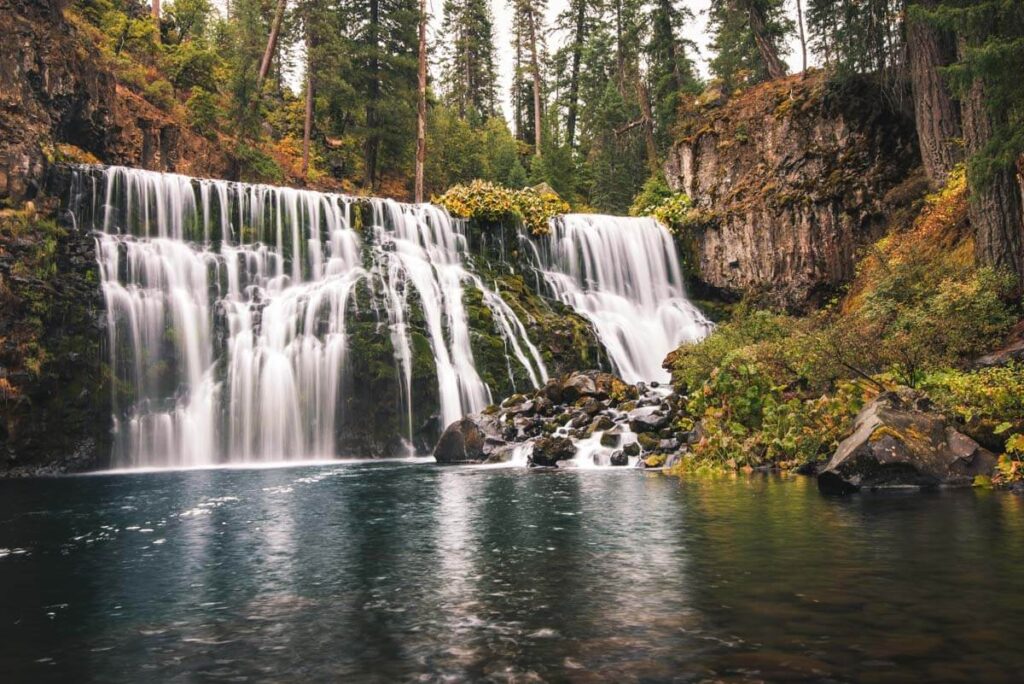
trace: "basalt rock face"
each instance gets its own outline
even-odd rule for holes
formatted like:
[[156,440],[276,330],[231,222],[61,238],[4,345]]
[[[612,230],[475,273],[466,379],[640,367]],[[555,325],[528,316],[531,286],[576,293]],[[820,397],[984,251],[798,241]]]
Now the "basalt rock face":
[[918,156],[912,120],[891,110],[878,87],[866,80],[852,80],[842,87],[828,84],[821,73],[769,82],[727,100],[703,98],[683,119],[680,138],[671,150],[664,170],[671,189],[688,194],[697,208],[684,234],[692,275],[703,286],[729,294],[756,294],[769,304],[802,310],[823,302],[836,287],[853,277],[858,249],[883,235],[889,214],[920,196],[925,184],[917,170]]
[[98,284],[94,239],[89,234],[60,227],[55,222],[26,212],[0,212],[0,476],[51,474],[104,467],[110,450],[111,396],[100,344],[105,337],[103,303]]
[[0,0],[0,129],[0,199],[16,202],[34,199],[43,189],[44,179],[51,162],[62,157],[61,144],[67,143],[103,162],[216,177],[231,177],[237,173],[232,161],[216,144],[198,135],[118,82],[89,38],[64,17],[67,3],[60,0]]
[[840,444],[835,454],[818,477],[819,489],[826,493],[849,493],[863,489],[881,489],[897,487],[969,486],[977,475],[990,475],[996,463],[996,456],[959,431],[942,416],[933,412],[926,398],[908,390],[881,395],[865,407],[857,417],[853,433]]

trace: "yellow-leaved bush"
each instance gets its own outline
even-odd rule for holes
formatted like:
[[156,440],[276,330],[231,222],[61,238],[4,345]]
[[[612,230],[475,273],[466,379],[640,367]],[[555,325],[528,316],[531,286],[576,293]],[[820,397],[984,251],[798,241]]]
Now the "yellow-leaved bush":
[[555,193],[541,189],[529,188],[515,190],[483,180],[475,180],[470,183],[453,186],[442,195],[433,197],[431,201],[443,207],[451,214],[456,217],[492,223],[507,221],[521,221],[533,235],[543,235],[549,233],[549,220],[555,216],[570,211],[570,206]]

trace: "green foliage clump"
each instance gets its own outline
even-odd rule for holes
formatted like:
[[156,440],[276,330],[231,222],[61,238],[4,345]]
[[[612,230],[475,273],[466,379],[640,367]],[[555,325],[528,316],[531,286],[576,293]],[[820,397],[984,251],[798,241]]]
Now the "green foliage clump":
[[189,99],[185,103],[193,128],[201,134],[207,137],[215,136],[217,122],[222,113],[219,106],[215,95],[201,87],[196,87],[192,89]]
[[442,206],[454,216],[490,223],[506,221],[521,221],[533,235],[542,235],[549,231],[548,220],[559,214],[568,212],[570,208],[568,204],[552,192],[534,188],[514,190],[481,180],[475,180],[468,184],[454,186],[441,196],[433,198],[434,202]]
[[985,368],[970,372],[947,369],[930,374],[921,385],[942,409],[967,421],[981,418],[1008,424],[1019,423],[1024,426],[1024,364],[1013,363],[1000,367]]

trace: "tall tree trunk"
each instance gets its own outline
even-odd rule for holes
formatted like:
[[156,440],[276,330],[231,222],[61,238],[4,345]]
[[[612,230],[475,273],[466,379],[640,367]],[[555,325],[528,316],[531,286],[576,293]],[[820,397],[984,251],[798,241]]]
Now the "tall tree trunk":
[[578,5],[573,45],[572,62],[569,90],[569,104],[567,118],[567,137],[570,148],[575,149],[575,135],[579,102],[579,82],[581,69],[582,53],[585,36],[586,0],[577,0]]
[[284,13],[286,8],[287,0],[278,0],[272,22],[267,44],[261,62],[257,82],[257,99],[259,99],[259,93],[261,92],[263,83],[268,75],[272,60],[276,52],[277,44]]
[[312,38],[307,27],[306,52],[306,85],[302,156],[301,175],[304,180],[308,175],[314,108],[314,98],[313,63],[312,54],[314,46]]
[[768,33],[764,15],[756,0],[743,0],[746,6],[750,28],[760,55],[765,64],[770,79],[776,79],[785,77],[787,70],[779,55],[778,50],[772,38]]
[[[1009,270],[1017,276],[1018,288],[1024,289],[1024,206],[1022,202],[1022,188],[1016,176],[1016,168],[1012,166],[995,172],[989,182],[980,187],[973,187],[969,209],[969,216],[974,236],[976,261],[980,264]],[[983,149],[992,137],[994,128],[993,113],[987,106],[984,83],[980,80],[976,80],[962,101],[963,127],[967,155],[975,155]]]
[[521,28],[517,22],[515,33],[515,59],[513,73],[512,95],[513,99],[515,131],[515,137],[520,140],[525,140],[525,125],[522,102],[521,82],[522,66],[522,41]]
[[802,67],[802,72],[807,72],[807,49],[805,32],[802,5],[802,0],[796,0],[796,4],[799,34],[799,38],[801,47]]
[[369,67],[370,74],[369,81],[369,90],[366,105],[366,123],[369,133],[364,144],[364,184],[367,189],[373,189],[377,174],[378,155],[380,143],[378,127],[379,119],[380,81],[379,73],[380,69],[379,51],[380,47],[380,0],[370,0],[370,30],[372,51]]
[[[952,96],[938,69],[956,62],[956,42],[951,34],[910,13],[907,25],[908,56],[917,132],[923,165],[931,187],[937,189],[945,185],[949,173],[955,165],[963,160],[963,151],[959,143],[963,135],[960,106]],[[926,0],[918,4],[934,7],[934,0]]]
[[161,14],[161,4],[160,0],[152,0],[151,7],[151,15],[156,22],[159,29],[159,22]]
[[636,91],[641,110],[648,162],[648,166],[652,174],[657,174],[660,170],[657,147],[654,136],[654,121],[649,90],[645,81],[638,73],[636,79]]
[[540,157],[542,153],[542,119],[541,96],[541,76],[539,62],[539,49],[537,37],[537,10],[531,5],[529,9],[529,24],[531,48],[531,66],[533,81],[534,121],[535,156]]
[[424,199],[424,172],[426,152],[426,138],[425,134],[426,120],[427,55],[426,34],[427,13],[426,0],[420,0],[419,34],[418,57],[418,96],[417,119],[417,131],[414,198],[416,203],[422,203]]

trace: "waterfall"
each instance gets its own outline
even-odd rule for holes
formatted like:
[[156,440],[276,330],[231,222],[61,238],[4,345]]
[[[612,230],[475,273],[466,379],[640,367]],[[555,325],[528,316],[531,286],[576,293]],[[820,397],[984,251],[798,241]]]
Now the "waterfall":
[[669,232],[654,219],[571,214],[551,220],[549,234],[541,239],[539,247],[529,238],[536,266],[549,293],[591,321],[618,375],[628,382],[669,380],[669,374],[660,366],[666,355],[684,342],[700,340],[710,331],[711,324],[685,296],[679,256]]
[[270,186],[204,179],[119,167],[78,167],[74,184],[79,196],[71,209],[78,225],[95,229],[102,290],[106,301],[110,362],[114,377],[115,465],[125,467],[178,467],[221,463],[329,458],[338,455],[338,433],[347,417],[351,340],[346,319],[358,306],[357,290],[368,290],[379,325],[374,333],[390,339],[400,384],[405,439],[411,446],[413,430],[413,345],[410,327],[414,316],[426,332],[435,365],[441,427],[492,402],[493,396],[475,367],[462,291],[468,287],[479,289],[513,362],[522,366],[535,387],[547,380],[547,370],[524,325],[500,295],[465,267],[466,227],[437,207]]

